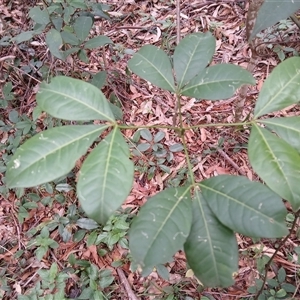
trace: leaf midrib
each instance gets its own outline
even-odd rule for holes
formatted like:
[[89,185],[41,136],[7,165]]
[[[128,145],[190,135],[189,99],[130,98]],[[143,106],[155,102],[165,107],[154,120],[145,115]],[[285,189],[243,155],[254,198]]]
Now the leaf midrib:
[[[261,111],[256,112],[253,118],[255,119],[263,114],[260,113],[267,108],[267,107],[271,105],[274,100],[274,99],[278,97],[286,87],[287,86],[298,76],[300,75],[296,72],[296,74],[288,81],[287,82],[284,86],[282,86],[278,93],[277,93],[267,102],[266,103],[260,110]],[[259,101],[259,97],[257,101],[257,102]]]
[[115,137],[118,129],[119,128],[115,127],[112,132],[111,135],[112,135],[108,148],[107,157],[106,161],[105,166],[103,177],[103,182],[101,194],[100,199],[101,207],[100,212],[101,220],[104,220],[103,215],[104,217],[104,208],[103,210],[105,200],[104,197],[104,196],[106,189],[106,184],[108,177],[108,173],[111,157],[112,159],[112,153],[113,145],[115,141]]
[[[199,204],[199,205],[201,212],[203,219],[202,217],[205,227],[205,228],[209,242],[210,251],[213,258],[213,262],[214,266],[215,274],[217,276],[218,280],[218,282],[221,282],[220,276],[219,275],[217,266],[216,261],[215,253],[213,249],[212,241],[208,225],[206,220],[205,213],[203,210],[201,203],[200,195],[198,193],[200,192],[197,192],[197,201]],[[206,201],[205,198],[204,201]],[[208,208],[209,210],[209,207]]]
[[[298,130],[297,128],[288,126],[282,123],[271,122],[273,121],[271,120],[260,120],[260,122],[269,125],[267,124],[272,125],[273,125],[277,127],[286,129],[292,132],[294,132],[300,134],[300,127]],[[300,118],[299,119],[300,121]]]
[[159,69],[155,67],[155,65],[148,59],[144,56],[139,53],[136,53],[139,55],[149,63],[161,76],[165,81],[166,82],[167,82],[172,91],[175,92],[175,89],[174,84],[172,85],[163,74],[164,73],[161,73]]
[[220,195],[225,198],[229,200],[227,201],[232,201],[236,203],[241,206],[243,206],[247,209],[253,211],[258,214],[262,216],[263,218],[268,220],[271,218],[278,224],[281,224],[275,220],[271,217],[264,214],[261,212],[256,210],[252,207],[245,204],[246,203],[241,202],[225,193],[223,193],[218,190],[212,188],[208,186],[204,185],[200,183],[201,188],[203,188],[207,190],[211,191],[219,195]]
[[[51,151],[49,151],[46,155],[40,156],[30,164],[24,169],[18,173],[18,177],[30,168],[36,164],[43,158],[48,159],[46,158],[53,154],[57,151],[62,151],[63,148],[65,148],[71,144],[80,140],[98,131],[103,130],[107,127],[109,126],[105,125],[104,125],[100,127],[102,128],[98,128],[94,130],[83,135],[81,135],[77,138],[76,139],[72,139],[70,142],[66,143],[62,146],[60,148],[56,148]],[[20,150],[22,147],[21,145]],[[91,143],[92,145],[92,140]]]
[[[163,227],[165,227],[165,225],[170,218],[174,211],[182,200],[183,200],[185,195],[189,192],[190,187],[187,187],[185,191],[181,194],[176,202],[172,208],[169,212],[165,219],[162,223],[161,225],[157,231],[151,242],[151,244],[150,242],[148,248],[146,251],[144,257],[144,261],[148,254],[148,253],[159,234],[162,232]],[[177,196],[175,195],[174,195],[175,197]]]
[[280,164],[279,164],[277,159],[272,150],[269,146],[269,145],[266,140],[264,134],[263,136],[263,132],[260,129],[255,123],[254,125],[260,135],[262,139],[269,151],[269,152],[271,155],[278,168],[286,182],[292,195],[293,195],[292,190],[290,186],[288,178],[286,177],[284,172]]
[[70,98],[71,102],[72,100],[83,105],[87,107],[101,116],[103,116],[105,119],[106,120],[113,122],[115,122],[115,120],[101,112],[101,111],[96,110],[94,107],[86,103],[87,102],[80,101],[80,99],[74,97],[64,93],[53,90],[52,89],[50,90],[46,88],[42,88],[41,86],[40,91],[48,92],[47,93],[51,92],[51,93],[59,95],[65,98]]
[[[221,84],[228,83],[232,83],[232,81],[237,82],[239,83],[237,84],[244,83],[248,83],[248,81],[236,79],[237,80],[219,79],[221,80],[217,79],[219,80],[213,80],[201,83],[202,84],[197,84],[190,86],[188,86],[182,90],[182,94],[183,93],[190,90],[190,89],[194,89],[194,88],[203,86],[213,84],[219,83]],[[197,74],[196,76],[198,76]]]
[[[183,75],[179,84],[178,89],[180,90],[182,87],[184,83],[185,82],[183,82],[187,73],[187,69],[188,70],[191,63],[191,61],[192,61],[198,47],[201,42],[202,41],[198,41],[198,42],[195,47],[193,51],[192,52],[192,56],[191,54],[187,65],[183,73]],[[199,52],[201,52],[200,50]]]

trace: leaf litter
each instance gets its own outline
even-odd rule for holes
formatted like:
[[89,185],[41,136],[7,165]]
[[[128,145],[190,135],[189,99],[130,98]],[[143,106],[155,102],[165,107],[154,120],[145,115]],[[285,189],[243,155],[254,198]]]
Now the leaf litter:
[[[239,270],[235,277],[235,285],[226,289],[204,289],[188,270],[183,251],[176,253],[173,261],[165,265],[170,275],[168,280],[162,279],[155,268],[148,277],[143,277],[137,272],[132,272],[127,258],[128,250],[117,245],[103,255],[98,255],[106,246],[87,245],[84,239],[77,242],[71,239],[64,241],[57,227],[49,236],[58,243],[60,247],[48,251],[41,262],[37,260],[33,249],[26,246],[33,237],[27,232],[32,232],[53,220],[53,215],[66,216],[70,205],[78,203],[73,190],[63,192],[66,201],[62,203],[55,201],[49,206],[39,202],[21,215],[20,196],[37,192],[33,189],[27,189],[18,196],[11,191],[0,197],[0,276],[14,279],[6,283],[0,282],[0,288],[7,283],[7,290],[0,289],[0,299],[17,299],[17,295],[25,292],[39,281],[38,269],[49,269],[55,261],[61,270],[69,266],[68,258],[75,254],[77,259],[86,260],[94,264],[100,269],[110,269],[115,280],[105,291],[110,293],[110,299],[164,299],[173,294],[182,299],[189,297],[196,299],[205,296],[215,299],[240,299],[250,297],[247,288],[255,284],[258,273],[256,258],[257,253],[271,255],[275,250],[276,243],[270,240],[255,241],[247,237],[237,235],[240,253]],[[43,34],[24,44],[25,48],[15,45],[0,48],[0,72],[0,83],[13,82],[13,93],[17,100],[5,110],[1,108],[1,121],[10,125],[9,112],[15,110],[31,118],[36,105],[35,98],[40,78],[39,70],[32,65],[32,52],[36,60],[45,61],[53,72],[62,72],[70,77],[75,73],[84,73],[86,81],[103,67],[108,71],[108,84],[102,90],[108,99],[113,95],[120,99],[125,123],[139,125],[172,125],[175,101],[171,93],[162,90],[135,76],[130,77],[125,70],[131,54],[146,43],[167,49],[171,55],[176,43],[176,9],[174,1],[154,1],[109,0],[111,21],[96,20],[91,32],[92,37],[102,34],[106,35],[119,47],[117,52],[110,48],[105,51],[97,49],[88,52],[90,63],[86,64],[74,57],[69,57],[66,62],[51,60],[45,44]],[[192,32],[211,31],[217,40],[216,51],[212,64],[231,63],[247,68],[251,52],[246,40],[245,24],[248,2],[244,1],[181,1],[181,38]],[[249,165],[246,146],[249,134],[247,130],[237,132],[227,129],[206,127],[199,130],[191,129],[185,133],[197,181],[221,174],[244,174],[251,180],[259,179]],[[143,168],[137,168],[132,191],[122,208],[134,214],[149,198],[178,178],[180,184],[179,172],[184,168],[184,155],[178,151],[169,165],[170,174],[157,170],[150,180]],[[221,101],[200,101],[183,97],[183,125],[233,122],[236,95],[230,99]],[[28,7],[35,6],[35,1],[18,1],[0,0],[0,34],[15,35],[18,30],[29,31],[31,25],[27,17]],[[251,115],[255,100],[266,77],[279,62],[277,55],[268,48],[265,42],[258,46],[261,55],[253,74],[258,84],[248,90],[243,111],[243,119]],[[290,282],[294,283],[295,273],[299,271],[298,256],[293,249],[299,245],[296,231],[274,260],[276,268],[284,267]],[[73,273],[68,280],[65,292],[69,297],[80,294],[80,277]],[[269,116],[299,116],[299,108],[294,105]],[[134,164],[147,166],[153,159],[152,154],[143,153],[140,157],[133,156]],[[164,143],[170,145],[180,142],[176,133],[161,129],[165,132]],[[47,115],[41,114],[36,121],[36,132],[44,131]],[[295,47],[300,33],[295,29],[288,43],[290,47]],[[55,193],[42,188],[39,192],[41,198],[55,198]],[[5,144],[14,130],[0,132],[1,143]],[[67,229],[71,237],[80,229],[74,224],[68,224]],[[123,133],[127,139],[131,139],[135,131],[128,129]],[[20,64],[16,67],[11,66],[13,57],[20,58]],[[76,175],[83,161],[79,159],[74,170]],[[0,149],[0,158],[8,154],[5,147]],[[110,266],[117,261],[123,261],[121,268]],[[27,77],[26,66],[32,67],[32,71]],[[275,270],[267,274],[274,279]],[[1,185],[5,174],[0,174]]]

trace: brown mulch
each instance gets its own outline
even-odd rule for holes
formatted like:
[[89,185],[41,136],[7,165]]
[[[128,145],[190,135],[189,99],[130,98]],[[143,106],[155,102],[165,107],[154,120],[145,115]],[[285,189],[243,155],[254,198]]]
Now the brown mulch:
[[[64,62],[52,59],[43,40],[43,35],[34,38],[32,42],[25,43],[27,48],[22,49],[17,45],[0,48],[0,57],[12,56],[20,60],[20,65],[14,66],[9,59],[0,61],[0,86],[11,80],[17,101],[13,109],[30,117],[35,106],[35,97],[40,79],[37,69],[28,76],[22,70],[22,66],[30,65],[32,50],[36,58],[48,65],[53,76],[62,72],[69,77],[86,72],[94,73],[105,69],[109,72],[108,84],[103,91],[108,98],[113,92],[122,102],[125,124],[146,125],[172,125],[175,106],[175,99],[171,93],[159,89],[134,75],[129,77],[126,71],[127,63],[130,58],[125,49],[137,51],[142,45],[151,44],[162,48],[171,54],[176,44],[176,12],[175,1],[158,1],[110,0],[112,21],[96,20],[91,35],[105,34],[112,39],[116,46],[107,48],[105,53],[99,49],[89,52],[90,64],[86,65],[74,58]],[[124,260],[128,251],[118,246],[102,258],[98,255],[96,246],[87,247],[85,241],[63,243],[56,229],[50,236],[59,243],[59,248],[48,253],[41,262],[37,261],[32,251],[26,247],[29,239],[27,232],[42,223],[51,220],[55,213],[65,215],[69,204],[76,203],[76,194],[72,191],[64,194],[69,203],[63,204],[56,203],[50,208],[39,203],[37,208],[30,210],[29,216],[21,223],[18,219],[18,197],[11,191],[4,197],[0,198],[0,275],[3,270],[13,278],[18,274],[18,279],[10,284],[14,297],[35,285],[38,279],[37,270],[50,267],[53,262],[57,262],[61,268],[67,267],[69,254],[73,253],[77,258],[89,260],[100,268],[110,268],[115,276],[114,291],[109,299],[155,299],[179,288],[182,295],[198,299],[202,296],[211,296],[215,299],[237,299],[250,297],[247,288],[255,284],[255,280],[258,276],[255,254],[259,252],[259,247],[263,247],[262,254],[271,255],[275,248],[275,241],[264,240],[256,242],[249,238],[237,235],[241,255],[235,285],[227,289],[207,289],[203,290],[195,278],[187,273],[186,260],[183,252],[178,252],[175,256],[174,261],[167,266],[171,278],[166,282],[154,271],[146,278],[141,277],[139,273],[130,271],[130,264],[127,260],[119,269],[111,267],[111,263],[118,260]],[[248,5],[246,1],[198,1],[181,1],[181,38],[192,32],[212,31],[217,41],[214,63],[231,63],[247,68],[251,53],[245,37],[245,22]],[[253,181],[258,179],[249,164],[246,147],[249,134],[247,130],[237,132],[231,129],[208,127],[185,132],[190,155],[194,162],[193,170],[198,181],[220,174],[244,175]],[[230,99],[221,101],[200,101],[183,97],[183,123],[188,126],[200,124],[223,123],[233,122],[237,95]],[[184,164],[184,156],[177,152],[170,166],[171,174],[162,174],[158,170],[150,181],[145,174],[136,174],[132,192],[123,206],[136,212],[146,199],[164,188],[169,180],[175,177]],[[36,1],[16,1],[0,0],[0,37],[7,33],[14,35],[20,30],[24,31],[29,30],[31,25],[28,20],[28,7],[33,7]],[[253,73],[258,84],[249,89],[243,113],[244,118],[250,115],[259,92],[266,77],[279,62],[278,56],[262,43],[262,55]],[[300,245],[295,231],[285,248],[273,259],[277,269],[284,266],[289,281],[297,285],[295,273],[299,271],[298,258],[292,249]],[[299,32],[295,29],[290,35],[288,46],[299,50]],[[179,142],[176,132],[165,131],[166,137],[164,142],[166,146]],[[295,105],[272,115],[299,115],[299,110]],[[7,143],[10,134],[0,131],[0,143]],[[9,122],[8,117],[9,110],[0,110],[3,122]],[[68,283],[68,292],[74,287],[78,278],[74,277]],[[134,134],[134,130],[125,130],[124,135],[130,139]],[[42,116],[37,122],[38,129],[43,130]],[[151,156],[144,155],[140,158],[146,162],[152,160]],[[19,250],[25,251],[18,260],[14,257]],[[0,291],[0,298],[8,299],[5,294]],[[275,271],[270,271],[269,278],[275,277]],[[0,152],[0,156],[5,155],[5,150]],[[90,75],[86,74],[84,79],[88,80]],[[213,148],[220,144],[220,150]],[[69,228],[74,232],[78,228]],[[135,164],[139,159],[134,157]],[[300,298],[299,290],[296,296]],[[0,180],[4,177],[0,173]]]

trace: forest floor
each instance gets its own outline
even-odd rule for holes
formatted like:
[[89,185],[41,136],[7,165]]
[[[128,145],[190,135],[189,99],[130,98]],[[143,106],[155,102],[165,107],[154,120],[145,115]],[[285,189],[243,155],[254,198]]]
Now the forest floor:
[[[114,46],[88,52],[89,63],[85,63],[74,57],[64,62],[52,57],[45,44],[45,33],[35,37],[28,42],[0,46],[0,81],[2,100],[11,96],[6,107],[0,105],[0,183],[1,187],[0,210],[0,299],[18,299],[18,295],[24,295],[39,284],[45,292],[39,270],[47,270],[56,262],[60,271],[69,275],[64,288],[67,299],[76,299],[81,292],[84,279],[79,272],[71,274],[64,270],[70,266],[70,256],[76,260],[91,262],[101,270],[105,268],[111,271],[112,281],[103,290],[104,299],[251,299],[253,295],[250,288],[256,285],[256,280],[260,278],[265,254],[270,257],[276,248],[277,240],[256,240],[237,235],[240,254],[239,267],[235,279],[235,285],[229,288],[203,288],[187,267],[184,252],[178,252],[174,257],[174,261],[166,265],[169,275],[168,280],[162,278],[155,269],[146,279],[130,269],[130,255],[127,249],[116,243],[110,252],[108,246],[109,242],[96,245],[87,240],[95,233],[101,233],[100,229],[88,230],[68,221],[82,215],[78,209],[76,194],[72,188],[75,178],[66,178],[60,190],[54,183],[43,189],[28,189],[17,192],[5,189],[5,166],[14,148],[24,138],[16,136],[16,124],[27,116],[30,121],[36,104],[35,99],[39,83],[42,79],[36,71],[42,66],[47,66],[51,77],[58,74],[89,80],[88,74],[94,74],[104,69],[109,73],[107,83],[102,90],[108,99],[113,95],[118,98],[124,114],[123,119],[124,124],[147,125],[172,125],[175,100],[172,95],[133,75],[129,75],[127,68],[130,50],[136,51],[145,44],[155,45],[171,53],[176,44],[176,10],[175,1],[167,0],[140,1],[128,0],[111,0],[107,2],[111,7],[109,14],[112,21],[100,20],[95,21],[91,36],[102,34],[113,40]],[[181,39],[189,33],[211,31],[217,40],[213,63],[231,63],[247,68],[251,55],[245,32],[245,22],[248,6],[246,1],[196,1],[181,1]],[[190,154],[194,162],[193,170],[198,181],[220,174],[245,175],[251,180],[258,180],[248,161],[247,151],[248,131],[237,132],[230,129],[207,128],[188,132],[187,140]],[[261,54],[253,73],[257,84],[249,88],[243,111],[243,118],[251,116],[255,101],[264,81],[283,56],[288,57],[293,55],[293,51],[299,51],[299,31],[291,22],[281,22],[280,26],[266,31],[261,38]],[[149,170],[149,162],[154,160],[152,153],[144,153],[139,157],[133,156],[136,168],[132,192],[122,207],[122,214],[128,216],[127,221],[135,214],[148,198],[172,183],[182,181],[186,173],[184,155],[176,152],[173,161],[168,165],[171,173],[165,173],[157,168],[152,174]],[[184,97],[182,110],[185,124],[214,123],[233,122],[238,94],[230,99],[219,101],[199,101]],[[285,269],[284,281],[296,287],[290,298],[300,299],[300,247],[297,228],[286,244],[275,257],[273,266],[267,277],[278,280],[278,269]],[[29,9],[35,5],[35,1],[0,0],[0,38],[31,29],[32,23],[28,16]],[[36,247],[27,244],[38,236],[42,227],[53,222],[58,224],[50,233],[50,238],[58,242],[58,247],[49,250],[41,260],[37,259]],[[271,116],[286,116],[299,115],[298,107],[292,106]],[[176,132],[166,132],[164,143],[168,145],[179,141]],[[44,129],[47,117],[43,114],[36,121],[34,130],[38,132]],[[124,135],[130,139],[134,134],[134,130],[127,130]],[[4,86],[11,83],[12,90],[4,94]],[[292,222],[293,215],[289,214],[286,221]],[[41,296],[27,299],[45,299]],[[1,59],[11,55],[13,59]],[[32,66],[35,61],[42,64]],[[62,235],[69,233],[69,239]],[[74,172],[78,172],[79,162]],[[58,218],[65,218],[65,223]],[[278,56],[274,49],[280,52]]]

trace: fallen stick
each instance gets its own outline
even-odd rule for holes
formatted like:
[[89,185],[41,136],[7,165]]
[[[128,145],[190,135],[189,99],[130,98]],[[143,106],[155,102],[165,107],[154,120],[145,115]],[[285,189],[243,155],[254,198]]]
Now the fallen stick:
[[117,267],[117,272],[120,278],[121,282],[123,285],[127,293],[129,298],[127,299],[132,300],[138,300],[138,298],[137,298],[132,290],[130,285],[122,269],[118,268]]

